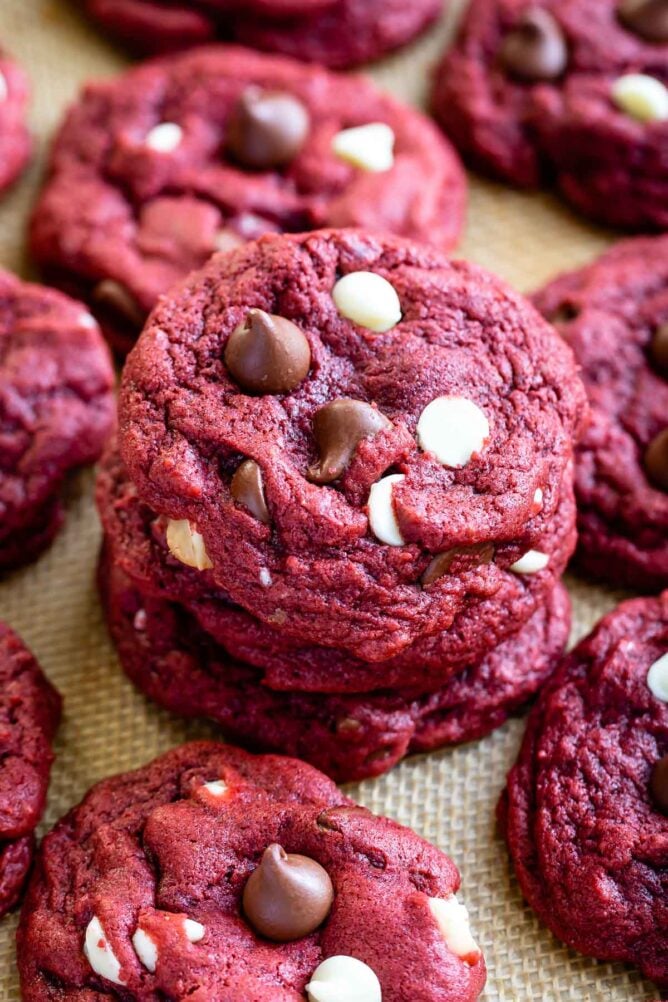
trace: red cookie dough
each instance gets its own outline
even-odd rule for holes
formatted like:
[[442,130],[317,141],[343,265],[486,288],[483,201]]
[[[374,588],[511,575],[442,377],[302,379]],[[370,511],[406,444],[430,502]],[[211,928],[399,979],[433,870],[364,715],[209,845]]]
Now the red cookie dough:
[[[184,565],[170,554],[165,539],[165,522],[138,500],[135,488],[126,477],[115,449],[110,449],[102,462],[95,493],[108,551],[115,567],[122,571],[141,593],[163,603],[176,603],[197,619],[200,628],[232,658],[260,670],[263,684],[274,690],[325,693],[354,693],[390,688],[414,688],[422,694],[440,689],[451,677],[482,658],[516,632],[549,600],[575,546],[574,506],[569,475],[556,514],[537,546],[551,557],[548,565],[542,572],[526,576],[500,570],[492,563],[469,569],[466,577],[469,601],[448,630],[418,640],[399,655],[381,662],[365,662],[335,648],[307,646],[283,632],[279,624],[264,624],[230,601],[225,591],[217,586],[210,571],[199,571]],[[463,569],[454,563],[453,572]]]
[[[324,226],[358,226],[397,233],[449,249],[460,233],[466,196],[466,178],[456,154],[434,125],[419,112],[380,92],[365,78],[333,75],[319,68],[234,47],[215,46],[148,62],[113,79],[89,85],[69,112],[52,148],[48,178],[31,220],[31,248],[36,259],[52,282],[88,301],[117,351],[128,350],[158,297],[219,249],[227,249],[270,230],[304,231]],[[240,142],[235,124],[243,103],[258,94],[278,93],[298,102],[298,110],[283,111],[283,128],[298,128],[299,108],[309,116],[305,134],[295,145],[286,164],[265,169],[246,167],[235,154]],[[331,142],[341,130],[375,123],[388,124],[394,135],[394,163],[385,170],[366,170],[334,154]]]
[[324,695],[316,693],[276,692],[267,688],[261,672],[231,657],[225,648],[215,642],[183,606],[146,594],[119,566],[116,551],[110,548],[104,552],[99,577],[108,622],[124,671],[146,695],[174,713],[194,717],[208,716],[222,727],[226,736],[256,750],[276,751],[305,759],[339,782],[359,780],[386,772],[408,754],[481,738],[526,704],[552,671],[568,640],[570,614],[567,593],[559,584],[544,606],[517,632],[478,663],[453,676],[445,687],[430,695],[387,690],[357,695]]
[[[668,752],[668,671],[664,670],[661,689],[655,665],[661,658],[668,669],[668,592],[662,598],[627,601],[602,620],[594,631],[567,657],[543,691],[531,716],[517,763],[509,775],[507,789],[500,806],[500,817],[523,893],[540,918],[570,947],[599,959],[632,962],[649,978],[668,988],[668,773],[658,788],[657,764]],[[663,812],[655,798],[663,792]]]
[[[569,350],[527,302],[494,277],[465,262],[454,263],[412,242],[327,231],[308,235],[266,237],[233,253],[219,256],[159,304],[126,365],[121,393],[120,446],[129,476],[150,508],[171,520],[187,520],[202,537],[215,579],[237,605],[303,643],[342,648],[367,661],[381,661],[401,652],[418,638],[449,629],[472,595],[512,566],[542,537],[557,508],[584,409],[584,394]],[[233,379],[223,360],[232,331],[245,322],[252,306],[276,315],[310,345],[311,369],[291,393],[250,395]],[[374,405],[390,424],[359,443],[340,479],[329,485],[315,482],[310,471],[316,458],[313,417],[326,404],[344,397]],[[486,416],[490,435],[459,470],[447,467],[418,445],[415,426],[428,404],[442,396],[459,399]],[[340,316],[331,294],[338,278],[362,271],[390,282],[398,294],[402,319],[385,334],[376,334]],[[366,510],[371,488],[389,471],[406,475],[394,488],[390,503],[406,545],[385,545],[371,530]],[[233,498],[230,481],[246,457],[260,466],[269,525]],[[434,557],[461,546],[474,577],[451,572],[431,579]]]
[[24,282],[0,269],[0,413],[3,421],[0,439],[0,570],[33,560],[53,539],[62,521],[60,494],[64,479],[71,470],[97,459],[114,423],[113,371],[108,351],[95,322],[84,306],[53,290]]
[[591,420],[578,448],[576,468],[580,564],[588,572],[605,581],[646,591],[668,588],[668,237],[625,240],[589,266],[559,277],[535,296],[536,305],[555,325],[572,348],[579,363],[591,405]]
[[[668,35],[665,30],[665,12],[655,11],[653,32],[640,33],[639,18],[622,17],[621,7],[631,8],[628,0],[563,0],[472,0],[455,46],[446,53],[437,74],[432,102],[434,113],[461,152],[474,167],[519,186],[533,186],[553,177],[566,198],[580,211],[606,224],[637,230],[668,228],[668,120],[642,121],[623,110],[613,95],[616,82],[627,74],[645,74],[664,85],[668,84]],[[650,7],[653,0],[642,0],[635,6]]]
[[345,68],[375,59],[411,41],[437,18],[443,7],[443,0],[335,0],[196,0],[187,4],[179,0],[86,0],[87,9],[92,17],[138,52],[153,53],[172,51],[213,40],[217,35],[222,38],[234,38],[253,47],[281,53],[334,68]]
[[0,916],[5,914],[18,900],[31,864],[34,850],[34,832],[44,809],[53,755],[51,746],[60,718],[61,703],[59,695],[43,674],[35,659],[15,633],[4,624],[0,622]]
[[[223,998],[232,1002],[295,1002],[306,997],[306,986],[325,957],[351,956],[371,968],[380,982],[383,1002],[410,1002],[418,984],[423,1002],[475,1002],[485,982],[484,960],[469,931],[465,913],[454,897],[461,879],[449,858],[408,829],[355,806],[318,772],[292,759],[250,756],[228,746],[202,743],[183,746],[135,772],[99,783],[44,839],[17,936],[23,1002],[93,998],[117,994],[126,999],[187,998],[195,1002]],[[272,943],[255,932],[242,907],[243,889],[271,843],[320,864],[333,883],[334,903],[320,928],[291,942]],[[449,913],[442,927],[435,918],[438,907]],[[83,953],[88,931],[89,952]]]
[[26,122],[26,115],[29,96],[29,87],[27,78],[23,71],[7,54],[0,50],[0,193],[12,184],[24,169],[28,161],[31,150],[31,141]]

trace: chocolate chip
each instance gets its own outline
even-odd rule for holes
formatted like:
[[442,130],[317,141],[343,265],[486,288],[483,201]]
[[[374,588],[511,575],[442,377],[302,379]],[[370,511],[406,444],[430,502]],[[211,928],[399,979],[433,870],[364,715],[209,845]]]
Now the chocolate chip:
[[660,374],[668,378],[668,321],[659,326],[655,331],[650,344],[650,355],[655,367]]
[[341,398],[324,405],[314,414],[313,429],[320,459],[307,470],[309,479],[322,484],[330,483],[338,479],[348,466],[358,445],[363,439],[372,437],[383,429],[391,427],[391,422],[377,409],[365,402],[347,398]]
[[126,287],[114,280],[104,279],[95,286],[92,292],[92,298],[94,302],[103,308],[109,310],[134,328],[142,329],[148,313],[143,310]]
[[230,335],[224,351],[225,362],[232,376],[243,389],[260,394],[277,394],[290,392],[304,379],[309,370],[311,357],[309,344],[304,334],[294,323],[282,317],[269,314],[259,309],[251,309],[243,322]]
[[668,0],[622,0],[618,9],[619,18],[629,30],[647,41],[660,43],[668,41]]
[[243,894],[243,907],[246,918],[256,931],[267,938],[279,942],[289,942],[308,935],[320,926],[330,912],[334,896],[332,882],[326,870],[314,860],[303,855],[287,854],[281,846],[275,843],[265,850],[260,863],[248,879]]
[[455,547],[441,553],[434,557],[423,574],[422,581],[423,586],[428,586],[449,573],[454,562],[460,558],[468,559],[472,565],[489,564],[493,560],[495,549],[491,543],[481,543],[468,547]]
[[650,791],[654,802],[660,812],[668,817],[668,755],[664,755],[663,758],[656,762],[653,768],[650,780]]
[[509,72],[523,80],[532,81],[554,80],[563,73],[567,66],[568,56],[566,41],[562,30],[552,14],[540,7],[528,8],[514,27],[504,38],[500,53],[501,62]]
[[322,812],[317,818],[316,823],[319,827],[328,831],[341,832],[341,820],[345,821],[346,817],[358,815],[369,815],[368,810],[358,805],[341,805],[341,806],[330,808]]
[[244,166],[260,170],[265,170],[284,166],[293,160],[303,145],[309,130],[309,115],[303,103],[289,93],[264,90],[258,87],[250,87],[241,94],[228,122],[227,147],[231,154]]
[[262,523],[269,524],[271,520],[265,497],[261,469],[255,461],[249,459],[242,462],[233,475],[230,486],[231,493],[235,501],[243,505]]
[[644,464],[646,472],[650,481],[661,490],[668,493],[668,427],[657,434],[646,450],[644,458]]

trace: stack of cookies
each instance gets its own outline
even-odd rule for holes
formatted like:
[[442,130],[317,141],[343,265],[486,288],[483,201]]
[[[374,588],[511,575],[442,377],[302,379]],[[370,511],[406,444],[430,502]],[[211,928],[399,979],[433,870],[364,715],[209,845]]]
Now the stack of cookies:
[[210,717],[243,744],[297,754],[341,781],[382,773],[408,752],[478,737],[495,727],[534,693],[563,651],[569,628],[568,602],[559,580],[575,544],[572,451],[586,407],[570,350],[526,300],[484,271],[399,238],[370,236],[358,231],[321,231],[303,235],[270,235],[212,260],[158,303],[125,366],[120,398],[119,447],[108,454],[98,482],[98,502],[105,533],[100,580],[112,634],[128,675],[152,698],[177,713]]

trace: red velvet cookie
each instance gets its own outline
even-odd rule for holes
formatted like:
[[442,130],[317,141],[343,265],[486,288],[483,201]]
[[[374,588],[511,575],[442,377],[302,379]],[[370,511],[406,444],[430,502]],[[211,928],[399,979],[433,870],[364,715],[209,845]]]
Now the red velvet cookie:
[[128,350],[158,297],[219,249],[227,249],[268,231],[302,231],[324,226],[358,226],[410,236],[448,250],[460,232],[465,201],[465,177],[457,156],[432,123],[419,112],[383,94],[364,78],[335,76],[322,69],[233,47],[215,46],[146,63],[114,79],[89,85],[67,116],[52,150],[48,179],[33,215],[31,234],[32,253],[52,281],[88,301],[117,350]]
[[236,39],[254,47],[281,53],[335,68],[344,68],[375,59],[409,42],[437,18],[443,6],[443,0],[413,0],[409,4],[398,0],[196,0],[187,4],[180,0],[85,0],[88,12],[106,28],[138,52],[153,53],[172,51],[213,40],[216,36]]
[[511,183],[530,187],[553,175],[562,192],[579,210],[607,224],[640,230],[668,227],[668,9],[665,0],[539,0],[473,0],[454,48],[447,52],[437,75],[433,99],[433,111],[457,146],[474,166]]
[[113,426],[115,410],[113,391],[114,376],[108,351],[93,319],[82,305],[53,290],[24,282],[0,269],[0,413],[2,420],[0,447],[0,570],[33,560],[52,540],[62,521],[60,494],[65,476],[75,468],[96,460]]
[[649,978],[668,987],[668,604],[668,592],[659,598],[628,601],[603,619],[594,631],[567,657],[543,691],[531,716],[517,763],[509,775],[507,790],[500,806],[500,816],[523,893],[540,918],[569,946],[599,959],[632,962]]
[[44,809],[53,755],[51,745],[59,722],[61,703],[59,695],[43,674],[37,662],[18,637],[4,624],[0,623],[0,916],[5,914],[18,900],[31,864],[34,848],[34,832]]
[[[425,636],[449,629],[472,595],[498,584],[501,572],[532,574],[548,567],[549,556],[535,550],[557,508],[584,408],[584,394],[569,351],[527,302],[495,278],[467,263],[454,263],[410,242],[327,230],[311,235],[268,237],[214,260],[159,304],[126,365],[121,396],[120,452],[141,498],[168,521],[167,544],[181,561],[211,572],[235,603],[303,643],[343,648],[368,661],[385,660]],[[462,556],[462,573],[448,573]]]
[[0,50],[0,192],[7,188],[22,172],[28,161],[31,149],[31,141],[26,122],[26,115],[29,96],[29,87],[27,78],[23,71],[16,63]]
[[567,594],[560,585],[527,624],[474,665],[454,675],[445,686],[429,696],[404,690],[345,695],[272,691],[266,685],[261,671],[231,657],[228,651],[214,640],[182,605],[147,594],[119,565],[117,551],[109,547],[102,556],[99,577],[108,624],[124,670],[146,695],[175,714],[210,718],[220,725],[227,737],[255,750],[273,751],[296,756],[311,763],[339,782],[359,780],[387,772],[407,754],[480,738],[500,725],[530,699],[552,671],[568,640],[570,612]]
[[128,480],[115,450],[109,450],[101,465],[96,492],[106,543],[115,567],[127,575],[141,593],[164,603],[176,603],[197,619],[200,627],[234,659],[259,668],[264,686],[277,690],[325,693],[356,693],[384,688],[413,687],[423,693],[440,689],[451,677],[482,658],[523,626],[547,601],[564,570],[575,544],[574,507],[569,477],[557,511],[539,544],[540,551],[550,556],[544,570],[528,575],[499,570],[491,561],[466,570],[465,554],[453,559],[447,573],[465,574],[470,599],[449,630],[419,639],[401,653],[383,662],[365,662],[340,649],[306,645],[283,632],[281,623],[263,623],[232,602],[226,592],[216,584],[210,570],[201,571],[183,564],[170,553],[165,536],[166,523],[138,500],[135,487]]
[[644,590],[659,590],[668,586],[668,237],[631,240],[621,243],[589,266],[557,278],[534,298],[539,309],[554,322],[575,353],[590,400],[592,418],[578,448],[576,470],[580,562],[585,570],[608,582]]
[[202,743],[183,746],[133,773],[102,782],[45,837],[22,916],[18,942],[23,1002],[43,1002],[54,997],[54,984],[60,999],[89,999],[117,994],[130,1001],[186,997],[193,1002],[224,998],[230,1002],[324,1002],[338,982],[338,992],[365,987],[370,1001],[405,1002],[414,999],[417,984],[424,1002],[474,1002],[482,990],[486,974],[481,953],[470,932],[466,910],[456,899],[461,878],[449,858],[405,827],[351,804],[319,773],[292,759],[250,756],[227,746]]

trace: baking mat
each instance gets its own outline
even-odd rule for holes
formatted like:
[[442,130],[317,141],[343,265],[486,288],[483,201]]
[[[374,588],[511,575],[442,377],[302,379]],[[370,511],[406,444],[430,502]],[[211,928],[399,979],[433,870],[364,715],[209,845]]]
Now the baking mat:
[[[410,759],[383,778],[350,787],[349,792],[367,806],[407,824],[451,854],[463,873],[462,893],[490,968],[485,1000],[561,1002],[612,1000],[635,1002],[657,998],[656,990],[629,968],[600,964],[567,951],[534,919],[519,894],[494,825],[494,807],[521,737],[522,723],[514,720],[481,743]],[[92,474],[84,473],[69,488],[67,526],[50,551],[35,566],[14,574],[0,585],[0,614],[22,634],[65,697],[65,715],[59,738],[45,826],[51,824],[95,782],[111,773],[135,767],[185,739],[215,734],[206,724],[186,724],[154,708],[124,679],[104,630],[93,579],[100,533],[91,500]],[[30,73],[34,93],[31,118],[38,151],[29,174],[0,205],[0,264],[31,276],[25,253],[25,222],[42,169],[45,146],[64,109],[86,78],[111,74],[125,64],[124,56],[81,18],[74,0],[0,0],[0,43],[16,55]],[[614,236],[584,224],[548,194],[521,194],[472,177],[468,228],[458,253],[492,269],[523,290],[531,289],[559,270],[591,260]],[[419,103],[425,99],[429,70],[450,34],[463,3],[453,3],[439,25],[421,41],[372,69],[377,82],[401,97]],[[568,582],[575,606],[574,639],[582,635],[620,597],[572,579]],[[15,916],[0,923],[0,1002],[19,1000],[14,959]]]

